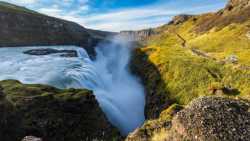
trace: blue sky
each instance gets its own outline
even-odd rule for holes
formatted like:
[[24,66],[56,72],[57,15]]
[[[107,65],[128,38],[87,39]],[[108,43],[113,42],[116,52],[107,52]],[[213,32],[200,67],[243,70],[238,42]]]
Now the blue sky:
[[155,27],[167,23],[172,17],[176,15],[185,13],[190,14],[197,14],[206,12],[211,11],[215,11],[225,6],[227,0],[2,0],[29,8],[48,15],[69,20],[74,21],[86,27],[95,29],[112,31],[131,30],[137,30],[151,27]]

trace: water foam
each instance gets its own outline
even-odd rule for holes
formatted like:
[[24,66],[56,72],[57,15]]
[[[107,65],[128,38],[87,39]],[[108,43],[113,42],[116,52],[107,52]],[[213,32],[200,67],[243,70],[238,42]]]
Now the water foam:
[[130,49],[129,44],[119,39],[115,39],[113,42],[106,44],[99,45],[96,50],[97,55],[95,60],[91,60],[85,50],[81,48],[71,46],[59,47],[51,47],[58,49],[72,49],[77,50],[78,58],[62,58],[59,54],[40,56],[33,56],[21,53],[32,48],[31,47],[17,48],[1,48],[0,51],[0,80],[15,79],[27,84],[48,84],[60,88],[87,88],[93,91],[102,109],[111,123],[117,127],[125,135],[132,131],[143,123],[145,119],[144,114],[145,97],[143,88],[138,79],[129,72],[128,65],[130,57]]

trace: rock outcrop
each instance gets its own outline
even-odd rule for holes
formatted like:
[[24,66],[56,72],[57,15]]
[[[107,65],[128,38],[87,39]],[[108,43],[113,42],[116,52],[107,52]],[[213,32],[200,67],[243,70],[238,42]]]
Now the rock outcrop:
[[175,16],[172,21],[169,22],[169,25],[173,25],[171,24],[176,25],[183,23],[194,16],[190,15],[187,15],[183,14],[181,15]]
[[209,141],[213,140],[228,141],[245,140],[249,140],[250,136],[250,103],[247,101],[242,101],[225,98],[215,97],[206,97],[200,98],[195,100],[185,109],[177,114],[174,118],[172,122],[172,132],[168,136],[168,141],[187,140]]
[[22,52],[25,54],[39,56],[45,55],[56,54],[60,54],[60,56],[65,57],[78,57],[77,52],[74,50],[60,50],[48,48],[43,48],[45,49],[33,49]]
[[216,27],[217,27],[221,28],[233,23],[242,23],[247,21],[250,17],[250,0],[230,0],[229,2],[224,9],[220,10],[219,12],[206,14],[201,17],[201,18],[198,22],[196,30],[197,32],[201,33],[208,31],[213,28]]
[[1,141],[21,141],[26,136],[35,136],[41,138],[46,141],[78,141],[82,140],[86,141],[99,140],[105,140],[109,141],[115,139],[119,140],[119,133],[108,121],[99,106],[94,96],[91,91],[70,89],[68,90],[60,90],[53,87],[42,85],[24,85],[17,81],[10,80],[0,81],[0,128],[1,126],[0,135]]
[[[193,141],[224,141],[249,140],[250,136],[250,102],[219,97],[203,97],[195,100],[183,110],[182,110],[175,115],[171,123],[168,122],[168,120],[162,120],[162,118],[150,123],[146,123],[142,128],[143,129],[138,129],[127,138],[127,141],[146,141],[150,140],[157,141],[184,141],[188,140]],[[157,123],[157,128],[150,128]],[[137,132],[143,130],[146,132]],[[150,135],[146,134],[150,131]]]
[[0,2],[0,47],[13,46],[27,46],[50,45],[75,45],[84,47],[89,53],[93,54],[94,50],[93,48],[99,41],[104,39],[107,35],[108,37],[112,33],[86,29],[83,27],[76,23],[60,19],[47,16],[27,9],[22,7],[17,6],[3,2]]
[[229,0],[229,1],[225,9],[229,11],[241,11],[241,10],[250,6],[250,0]]

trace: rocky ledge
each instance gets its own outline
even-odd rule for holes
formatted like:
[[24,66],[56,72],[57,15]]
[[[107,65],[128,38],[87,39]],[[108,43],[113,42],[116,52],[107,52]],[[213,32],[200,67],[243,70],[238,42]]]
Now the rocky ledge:
[[91,141],[95,139],[98,140],[118,140],[119,136],[118,132],[107,120],[104,114],[100,108],[94,96],[91,91],[71,89],[67,90],[60,90],[53,87],[42,85],[25,85],[13,80],[0,81],[0,128],[1,126],[0,135],[1,141],[21,141],[24,137],[24,141],[35,139],[30,137],[25,137],[31,135],[40,138],[45,141]]
[[41,49],[33,49],[22,52],[25,54],[32,55],[40,56],[43,55],[58,54],[62,54],[59,56],[64,57],[76,57],[78,56],[76,51],[74,50],[60,50],[48,48],[45,48]]

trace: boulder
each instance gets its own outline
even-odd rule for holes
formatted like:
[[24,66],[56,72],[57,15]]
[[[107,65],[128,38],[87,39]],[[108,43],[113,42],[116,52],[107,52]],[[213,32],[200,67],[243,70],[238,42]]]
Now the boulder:
[[195,100],[187,107],[176,115],[172,121],[172,127],[171,131],[167,133],[167,138],[166,136],[167,141],[191,140],[204,141],[218,141],[216,140],[224,141],[249,140],[250,136],[250,105],[249,101],[243,101],[226,98],[218,97],[202,97],[204,98],[199,98]]
[[[166,115],[161,117],[155,120],[150,120],[146,121],[144,125],[136,130],[127,137],[126,141],[245,141],[249,140],[250,136],[250,101],[232,99],[228,98],[218,97],[201,97],[193,101],[185,108],[174,115],[172,119],[168,118],[167,114],[169,111],[173,111],[173,107],[161,113]],[[177,111],[180,109],[174,106]]]

